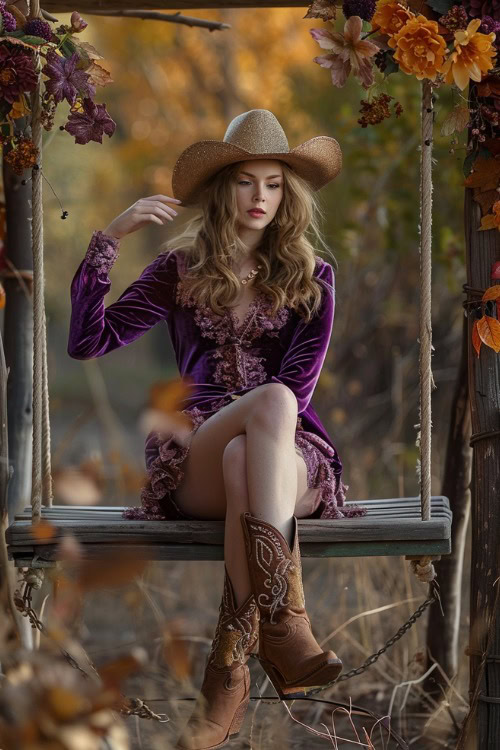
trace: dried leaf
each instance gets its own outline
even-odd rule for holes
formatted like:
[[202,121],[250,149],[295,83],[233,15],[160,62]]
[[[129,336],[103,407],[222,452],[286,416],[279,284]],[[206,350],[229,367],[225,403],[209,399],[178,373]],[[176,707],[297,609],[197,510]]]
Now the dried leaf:
[[468,108],[458,104],[447,116],[442,124],[441,133],[442,136],[448,136],[456,132],[461,132],[468,124],[470,117],[470,113]]
[[463,184],[467,187],[478,187],[482,191],[496,189],[500,181],[500,159],[479,157],[473,162],[473,170],[465,179]]
[[27,21],[27,16],[13,4],[7,4],[6,8],[15,18],[17,22],[17,28],[19,29],[23,28]]
[[93,61],[90,66],[86,68],[85,72],[89,75],[92,82],[97,85],[105,86],[115,81],[111,77],[111,73],[98,64]]
[[166,381],[161,381],[154,383],[151,387],[149,405],[153,408],[169,414],[179,409],[183,400],[189,395],[191,390],[189,382],[181,378],[176,378]]
[[487,214],[481,218],[481,222],[478,231],[484,231],[498,228],[497,220],[494,214]]
[[50,523],[44,520],[41,520],[32,526],[31,531],[32,536],[40,541],[44,541],[52,539],[57,533],[57,527]]
[[477,320],[475,320],[474,323],[472,333],[472,343],[478,357],[479,357],[481,345],[482,344],[477,328]]
[[130,653],[126,654],[98,668],[98,672],[106,689],[118,689],[123,681],[146,665],[148,660],[147,653],[144,649],[138,647],[133,649]]
[[500,350],[500,322],[488,315],[484,315],[477,323],[477,328],[479,336],[484,343],[498,353]]
[[94,46],[87,42],[83,41],[78,41],[73,37],[72,41],[75,47],[83,49],[89,58],[93,60],[104,59],[102,55],[96,50]]
[[481,209],[481,215],[484,216],[489,213],[492,209],[493,204],[498,200],[498,192],[494,189],[482,191],[480,188],[474,188],[473,195],[474,200],[480,205]]
[[78,570],[76,583],[82,591],[129,584],[134,578],[142,574],[148,564],[147,560],[133,554],[133,547],[125,552],[121,550],[113,552],[113,557],[104,556],[94,560],[86,560],[81,563]]
[[193,671],[186,640],[180,638],[183,631],[183,624],[181,620],[172,620],[165,628],[163,632],[163,658],[174,676],[179,680],[184,680],[191,676]]
[[88,711],[90,707],[90,701],[85,697],[63,687],[53,686],[45,691],[45,699],[47,706],[55,718],[64,721],[72,721],[83,713]]
[[304,18],[309,18],[320,19],[325,21],[336,20],[336,4],[331,0],[314,0],[309,6],[308,10]]
[[486,301],[500,298],[500,285],[494,285],[486,289],[482,297],[482,301]]

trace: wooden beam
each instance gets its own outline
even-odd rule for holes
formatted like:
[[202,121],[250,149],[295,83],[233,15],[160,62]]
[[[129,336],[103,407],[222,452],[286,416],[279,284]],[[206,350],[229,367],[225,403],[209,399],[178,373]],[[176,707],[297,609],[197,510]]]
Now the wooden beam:
[[203,9],[250,8],[254,9],[263,8],[287,8],[291,7],[306,8],[310,3],[291,0],[268,0],[264,2],[258,2],[250,0],[231,0],[227,2],[204,0],[179,0],[175,1],[163,0],[143,0],[139,3],[127,0],[78,0],[74,2],[70,0],[42,0],[43,8],[51,13],[72,12],[77,9],[82,15],[93,10],[121,10],[125,9],[158,10],[178,10],[182,12],[195,9]]

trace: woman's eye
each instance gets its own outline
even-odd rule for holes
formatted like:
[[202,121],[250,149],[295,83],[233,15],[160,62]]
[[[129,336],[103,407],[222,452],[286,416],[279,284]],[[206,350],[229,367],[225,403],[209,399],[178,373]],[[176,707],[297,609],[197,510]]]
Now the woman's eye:
[[[250,184],[250,182],[245,180],[242,180],[238,181],[238,184]],[[278,188],[281,186],[278,184],[269,184],[268,187]]]

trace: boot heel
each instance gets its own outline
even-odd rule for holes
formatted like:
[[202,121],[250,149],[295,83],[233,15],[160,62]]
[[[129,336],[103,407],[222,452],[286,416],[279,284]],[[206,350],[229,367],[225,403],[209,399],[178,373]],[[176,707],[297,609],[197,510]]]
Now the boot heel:
[[[325,687],[327,683],[315,685],[301,686],[287,686],[283,684],[279,673],[275,670],[274,665],[269,662],[259,658],[259,662],[267,675],[281,700],[286,699],[295,699],[307,697],[308,694],[315,689]],[[335,679],[342,669],[342,664],[339,664],[338,669],[332,679]]]
[[238,734],[240,730],[244,720],[249,703],[249,695],[240,705],[236,711],[231,724],[228,735],[231,737]]

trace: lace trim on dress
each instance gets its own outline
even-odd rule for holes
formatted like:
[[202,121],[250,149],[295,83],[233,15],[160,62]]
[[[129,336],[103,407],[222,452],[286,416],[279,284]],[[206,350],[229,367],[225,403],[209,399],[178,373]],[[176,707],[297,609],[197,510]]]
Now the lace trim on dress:
[[298,422],[295,442],[302,451],[307,468],[308,478],[308,487],[321,488],[321,498],[325,506],[321,514],[321,519],[338,519],[347,517],[362,516],[366,515],[366,509],[354,504],[345,505],[346,499],[346,493],[349,487],[343,483],[341,477],[334,472],[332,463],[335,453],[334,449],[319,436],[314,433],[304,430]]
[[93,232],[84,260],[90,265],[96,268],[99,273],[108,274],[119,255],[118,251],[120,240],[104,233],[100,229]]
[[247,387],[254,387],[266,382],[267,374],[262,362],[266,359],[257,354],[254,342],[263,336],[277,337],[281,328],[287,323],[290,313],[289,307],[281,307],[271,318],[271,304],[265,295],[259,291],[252,301],[240,325],[233,310],[228,308],[223,315],[218,315],[207,305],[196,303],[182,284],[182,279],[177,286],[176,303],[195,308],[194,319],[203,337],[214,340],[217,346],[212,356],[216,363],[213,377],[214,383],[225,386],[229,391]]

